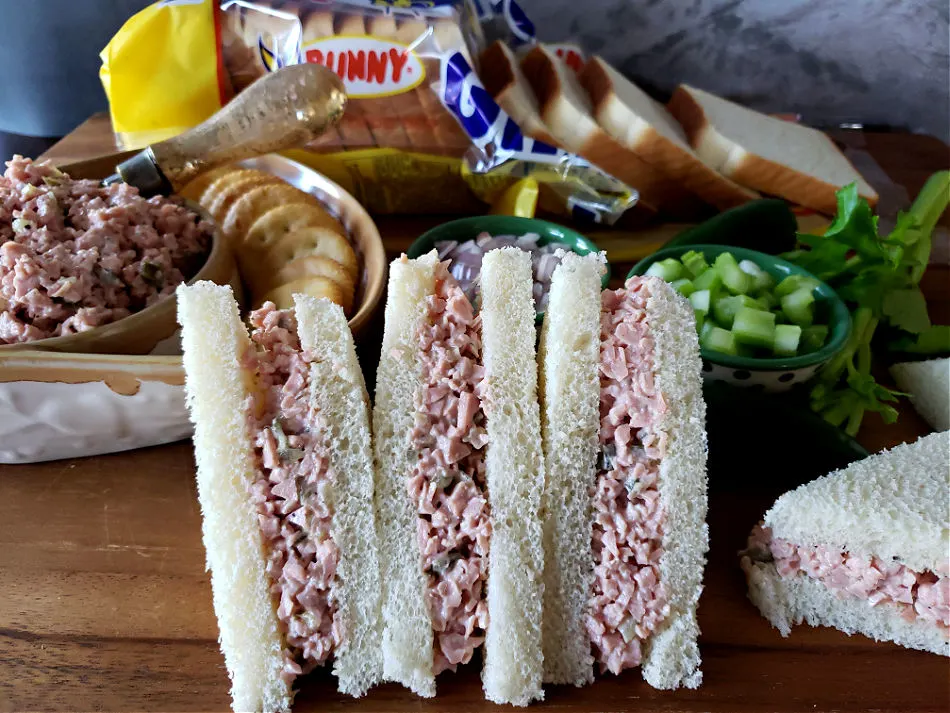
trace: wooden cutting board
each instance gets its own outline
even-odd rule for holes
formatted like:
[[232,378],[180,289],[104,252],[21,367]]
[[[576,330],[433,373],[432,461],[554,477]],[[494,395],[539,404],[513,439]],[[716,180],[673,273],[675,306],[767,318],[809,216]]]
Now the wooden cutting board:
[[[202,546],[190,443],[183,443],[124,454],[27,466],[0,466],[0,710],[223,711],[229,709],[228,680],[220,652]],[[637,670],[602,678],[589,688],[550,687],[545,701],[529,710],[588,711],[712,711],[726,713],[761,711],[880,711],[898,713],[950,710],[950,660],[824,629],[798,628],[784,640],[747,600],[736,556],[750,528],[787,484],[777,480],[766,463],[760,478],[735,489],[714,482],[709,505],[711,547],[699,611],[704,682],[698,691],[660,692],[643,683]],[[294,710],[405,711],[478,711],[503,710],[483,700],[476,666],[440,678],[438,698],[422,701],[396,685],[381,686],[359,701],[341,698],[326,673],[307,678]],[[926,137],[884,134],[867,136],[868,149],[889,175],[913,196],[931,172],[947,166],[947,146]],[[62,163],[115,151],[107,118],[93,118],[49,153]],[[887,427],[874,415],[867,417],[858,440],[871,452],[917,437],[929,429],[903,401],[899,423]],[[950,316],[950,282],[946,268],[930,269],[924,286],[934,318],[944,324]],[[397,218],[378,221],[389,250],[394,253],[437,218]],[[806,449],[813,445],[789,433],[791,448]],[[362,355],[366,367],[375,363],[369,344]]]

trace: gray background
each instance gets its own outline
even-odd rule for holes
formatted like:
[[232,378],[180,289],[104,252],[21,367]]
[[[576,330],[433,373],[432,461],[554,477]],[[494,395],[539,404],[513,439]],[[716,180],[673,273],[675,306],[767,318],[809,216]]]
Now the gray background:
[[[842,122],[879,123],[922,131],[950,140],[948,0],[665,0],[519,0],[535,23],[542,41],[578,40],[587,49],[601,54],[660,95],[684,80],[764,110],[800,112],[809,123],[828,126]],[[107,107],[98,79],[99,51],[125,19],[149,0],[0,0],[0,61],[6,69],[0,77],[0,131],[50,137],[65,134],[93,112]]]
[[578,41],[587,51],[599,53],[626,73],[661,93],[671,91],[678,82],[686,82],[738,100],[760,110],[800,113],[809,124],[830,125],[847,122],[883,124],[934,134],[946,141],[950,138],[950,1],[940,0],[518,0],[536,25],[541,41]]

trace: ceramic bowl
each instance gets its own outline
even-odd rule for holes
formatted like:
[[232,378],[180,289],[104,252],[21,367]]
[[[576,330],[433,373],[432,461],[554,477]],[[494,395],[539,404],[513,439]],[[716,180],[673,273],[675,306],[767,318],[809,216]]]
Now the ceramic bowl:
[[786,391],[796,385],[809,381],[821,367],[845,347],[851,328],[849,309],[833,289],[802,268],[775,256],[748,249],[719,245],[683,245],[658,251],[635,265],[627,277],[645,274],[652,264],[667,258],[678,258],[691,249],[702,253],[711,264],[721,252],[730,252],[739,260],[751,260],[778,281],[792,274],[807,276],[820,282],[815,292],[816,321],[829,325],[829,336],[824,346],[812,353],[793,357],[757,358],[728,355],[702,348],[703,374],[707,380],[722,381],[738,386],[755,388],[771,392]]
[[[161,344],[167,341],[176,342],[178,327],[176,316],[176,300],[172,295],[156,302],[140,311],[118,320],[92,329],[68,335],[20,343],[0,345],[0,352],[34,350],[79,353],[93,353],[139,355],[152,353]],[[240,295],[241,285],[234,257],[224,238],[215,226],[211,242],[211,249],[203,265],[189,283],[202,280],[231,285],[236,294]],[[197,204],[187,201],[188,208],[213,223],[211,217]]]
[[[539,234],[539,246],[554,242],[563,243],[573,251],[582,255],[600,251],[597,245],[589,239],[569,228],[547,221],[531,218],[496,215],[487,215],[454,220],[440,225],[426,232],[413,242],[407,251],[408,258],[417,258],[434,249],[436,242],[447,240],[464,241],[476,238],[479,234],[486,232],[494,236],[509,235],[519,236],[531,233]],[[602,287],[606,289],[610,278],[610,268],[609,263],[602,279]],[[543,313],[539,312],[537,319],[541,321]]]

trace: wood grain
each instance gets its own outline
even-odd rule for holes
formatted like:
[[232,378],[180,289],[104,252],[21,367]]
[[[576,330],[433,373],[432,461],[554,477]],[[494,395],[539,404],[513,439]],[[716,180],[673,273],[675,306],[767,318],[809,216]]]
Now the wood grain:
[[[129,453],[27,466],[0,466],[0,710],[221,711],[229,708],[228,679],[216,640],[217,632],[204,560],[189,442]],[[753,493],[713,493],[710,497],[711,548],[700,609],[704,683],[697,691],[660,692],[643,683],[637,670],[605,677],[586,690],[555,686],[533,710],[584,711],[843,711],[922,712],[950,710],[950,666],[947,659],[824,629],[799,627],[785,640],[749,604],[736,556],[750,528],[782,489],[765,475]],[[306,679],[294,710],[439,711],[475,712],[500,708],[484,701],[475,664],[459,674],[441,677],[437,699],[420,700],[394,684],[379,687],[358,702],[338,696],[330,676],[320,672]],[[929,173],[946,165],[946,147],[934,152],[930,138],[886,136],[866,139],[875,159],[913,194]],[[107,119],[94,118],[49,153],[63,163],[115,150]],[[900,423],[889,427],[869,416],[859,439],[871,451],[926,433],[926,425],[902,402]],[[389,252],[398,252],[437,218],[393,218],[378,221]],[[924,285],[937,321],[950,317],[950,276],[944,265],[930,269]],[[379,339],[364,340],[360,354],[371,384]],[[617,265],[614,276],[623,276],[627,266]]]

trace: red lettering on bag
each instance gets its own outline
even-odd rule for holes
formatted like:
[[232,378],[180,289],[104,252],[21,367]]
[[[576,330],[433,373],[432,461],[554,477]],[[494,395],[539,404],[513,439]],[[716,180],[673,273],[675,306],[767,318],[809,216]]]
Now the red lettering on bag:
[[366,52],[362,50],[355,52],[347,51],[347,77],[350,82],[355,79],[366,80]]
[[388,52],[390,61],[392,65],[392,79],[394,83],[399,83],[402,72],[408,61],[409,57],[408,53],[391,47]]
[[307,63],[324,64],[324,54],[321,50],[317,49],[311,49],[306,51],[305,58]]
[[369,51],[367,65],[367,81],[374,82],[381,85],[386,81],[386,73],[388,62],[388,54],[373,51]]

